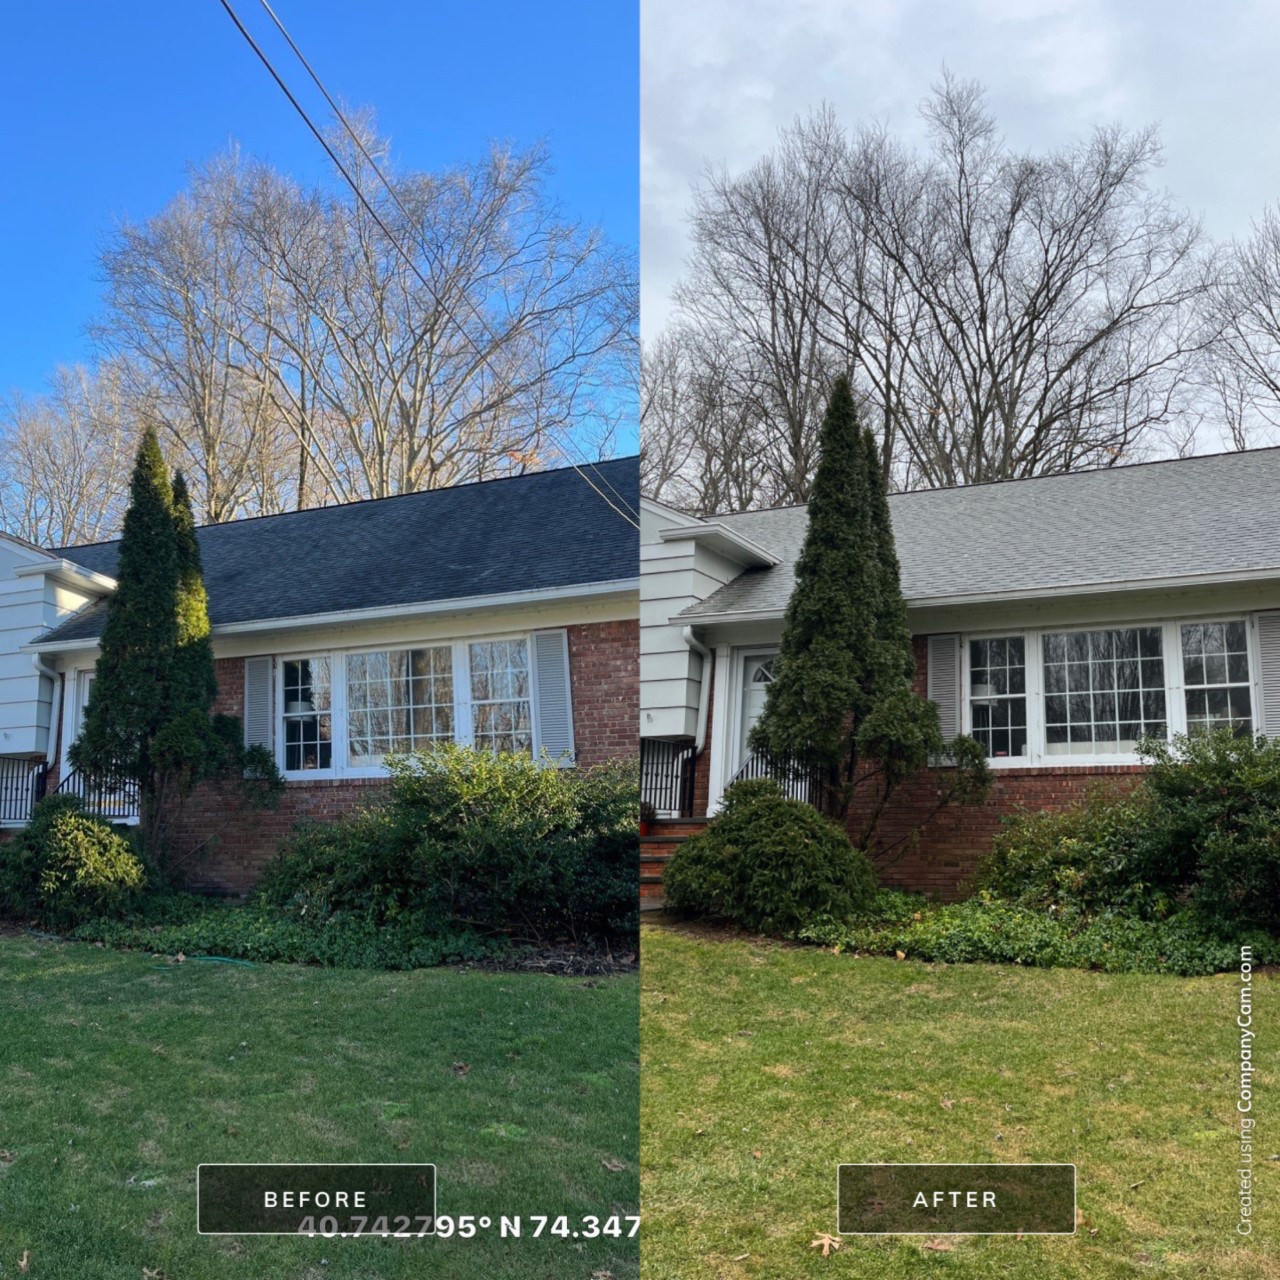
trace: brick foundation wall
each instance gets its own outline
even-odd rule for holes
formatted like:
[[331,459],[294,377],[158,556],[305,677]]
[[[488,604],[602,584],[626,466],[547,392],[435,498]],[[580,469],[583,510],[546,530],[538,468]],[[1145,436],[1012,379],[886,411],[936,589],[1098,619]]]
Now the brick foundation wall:
[[[243,809],[234,791],[201,785],[187,801],[174,841],[192,888],[239,894],[251,889],[266,863],[300,820],[330,820],[348,812],[387,786],[383,779],[320,779],[287,781],[278,809]],[[567,628],[577,761],[585,767],[611,759],[636,755],[636,728],[639,718],[638,620],[573,625]],[[215,664],[219,690],[214,709],[219,713],[243,718],[244,659],[217,659]]]

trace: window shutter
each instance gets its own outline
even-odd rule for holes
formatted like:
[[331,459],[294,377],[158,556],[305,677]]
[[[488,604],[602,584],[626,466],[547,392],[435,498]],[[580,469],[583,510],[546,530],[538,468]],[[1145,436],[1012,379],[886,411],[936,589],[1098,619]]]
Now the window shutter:
[[1280,611],[1255,614],[1257,645],[1259,663],[1258,681],[1261,705],[1258,718],[1259,728],[1270,737],[1280,737]]
[[273,751],[274,735],[273,696],[273,659],[268,656],[247,658],[245,662],[245,690],[243,723],[245,747],[261,746]]
[[961,648],[959,634],[929,635],[927,646],[927,698],[937,704],[942,737],[949,742],[961,733]]
[[535,752],[540,755],[543,751],[564,768],[574,764],[574,746],[567,632],[557,630],[534,633],[531,638],[533,655]]

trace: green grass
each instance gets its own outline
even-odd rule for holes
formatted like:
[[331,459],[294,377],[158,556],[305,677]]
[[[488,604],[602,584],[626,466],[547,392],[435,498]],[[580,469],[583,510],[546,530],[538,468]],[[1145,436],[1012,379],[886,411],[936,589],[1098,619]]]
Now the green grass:
[[[802,1280],[807,1276],[1029,1280],[1118,1280],[1131,1277],[1261,1280],[1280,1277],[1280,1165],[1264,1161],[1280,1144],[1268,1121],[1275,1070],[1258,1072],[1261,1212],[1251,1244],[1234,1235],[1236,983],[1232,975],[1193,978],[855,958],[822,950],[683,933],[650,924],[642,935],[642,1168],[645,1280]],[[914,1237],[851,1238],[826,1260],[808,1246],[818,1232],[835,1232],[835,1166],[840,1162],[1075,1162],[1084,1223],[1075,1237],[948,1237],[933,1243]],[[1280,1023],[1271,978],[1255,981],[1255,1020],[1261,1028]]]
[[468,1241],[311,1240],[275,1237],[199,1237],[195,1231],[195,1169],[200,1161],[436,1162],[440,1214],[624,1214],[638,1212],[636,977],[587,980],[437,969],[387,973],[189,962],[178,965],[81,944],[0,937],[0,1239],[0,1277],[17,1276],[20,1256],[28,1250],[31,1280],[138,1280],[144,1268],[173,1280],[365,1280],[428,1276],[534,1279],[638,1275],[638,1241],[476,1238]]

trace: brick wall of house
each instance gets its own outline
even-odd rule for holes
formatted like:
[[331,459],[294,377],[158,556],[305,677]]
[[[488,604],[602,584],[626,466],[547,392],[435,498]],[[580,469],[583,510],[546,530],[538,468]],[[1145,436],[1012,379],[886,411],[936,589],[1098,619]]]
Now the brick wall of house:
[[[262,868],[300,820],[330,820],[348,812],[387,785],[380,779],[288,780],[278,809],[258,810],[241,807],[234,792],[203,785],[188,799],[174,842],[193,888],[239,894],[251,888]],[[577,758],[583,766],[634,755],[639,714],[638,621],[577,624],[567,628]],[[232,658],[215,662],[219,688],[215,712],[243,717],[244,659]]]
[[575,743],[579,765],[586,767],[609,760],[633,757],[638,753],[639,697],[639,619],[581,624],[567,627]]

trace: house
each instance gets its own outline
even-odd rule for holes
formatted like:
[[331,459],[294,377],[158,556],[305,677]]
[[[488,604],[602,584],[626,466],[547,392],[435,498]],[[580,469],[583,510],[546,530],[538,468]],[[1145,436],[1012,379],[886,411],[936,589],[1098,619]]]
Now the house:
[[[188,869],[197,888],[242,892],[299,818],[332,818],[385,782],[387,754],[446,741],[541,754],[582,766],[634,754],[638,695],[637,458],[626,459],[203,527],[199,532],[219,688],[216,710],[242,718],[247,743],[269,748],[287,782],[279,811],[235,811],[212,788],[199,789],[187,805],[177,847],[203,850]],[[12,828],[27,821],[34,793],[51,789],[86,791],[67,763],[92,682],[118,551],[117,542],[48,550],[0,537],[0,822]],[[87,794],[91,807],[118,819],[132,816],[130,796]]]
[[[945,732],[972,734],[985,748],[996,782],[985,805],[948,807],[925,826],[920,842],[881,869],[884,882],[951,899],[962,895],[1003,814],[1067,805],[1100,780],[1122,785],[1141,770],[1138,741],[1213,726],[1280,734],[1280,451],[1276,448],[893,496],[890,507],[917,662],[917,689],[937,703]],[[664,820],[643,847],[642,892],[658,895],[662,862],[679,840],[715,812],[728,785],[753,767],[746,736],[763,706],[807,522],[804,506],[696,518],[646,501],[641,532],[641,713],[643,793]],[[937,776],[925,774],[895,795],[881,828],[893,842],[927,814],[939,790]]]

